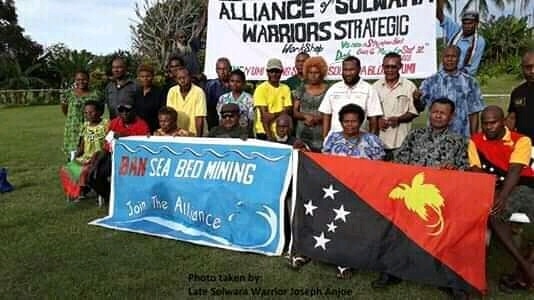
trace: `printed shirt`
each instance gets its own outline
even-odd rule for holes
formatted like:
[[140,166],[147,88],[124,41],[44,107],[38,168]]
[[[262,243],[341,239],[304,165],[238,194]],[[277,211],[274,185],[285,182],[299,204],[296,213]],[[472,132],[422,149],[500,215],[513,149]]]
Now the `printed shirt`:
[[221,109],[224,104],[233,103],[239,104],[240,112],[240,124],[250,124],[254,119],[254,104],[253,100],[252,95],[246,92],[242,92],[237,99],[235,99],[232,92],[228,92],[220,96],[218,101],[216,109],[220,119],[221,115]]
[[107,132],[108,128],[108,120],[102,119],[100,123],[96,125],[90,125],[90,123],[86,121],[82,126],[81,135],[83,142],[83,155],[76,159],[83,163],[90,161],[94,154],[99,151],[103,149],[105,142],[105,136]]
[[[413,103],[413,93],[416,89],[416,86],[409,80],[400,77],[398,81],[391,89],[383,78],[379,80],[373,85],[377,92],[382,106],[384,118],[394,117],[398,117],[408,112],[417,115],[417,111]],[[399,148],[403,141],[410,131],[412,123],[399,123],[397,127],[394,128],[390,127],[384,130],[379,130],[379,136],[385,145],[386,149],[394,149]]]
[[399,163],[413,165],[432,167],[438,167],[444,164],[450,164],[459,169],[465,169],[468,167],[467,148],[467,142],[463,136],[453,133],[449,130],[445,130],[440,132],[434,132],[431,127],[425,127],[412,130],[405,139],[401,146],[395,154],[394,161]]
[[[195,123],[195,117],[206,117],[206,98],[203,90],[197,86],[193,84],[190,90],[184,99],[180,91],[180,86],[175,86],[170,89],[167,98],[167,106],[174,108],[178,114],[177,124],[179,128],[185,129],[191,133],[197,135]],[[204,130],[207,130],[207,124],[205,120]]]
[[76,151],[79,143],[81,130],[84,120],[84,113],[83,115],[85,101],[86,102],[90,100],[97,101],[99,100],[99,96],[97,92],[93,91],[87,95],[83,96],[76,96],[72,90],[70,90],[64,95],[65,99],[63,101],[67,103],[68,107],[67,112],[65,123],[64,136],[64,143],[63,147],[64,153],[68,155],[72,151]]
[[[292,105],[291,93],[289,87],[281,82],[278,87],[272,86],[267,80],[256,87],[253,97],[254,105],[256,107],[262,106],[267,107],[267,111],[271,113],[279,113],[283,111],[286,107],[291,107]],[[261,115],[258,108],[258,112],[255,119],[255,129],[257,134],[264,134],[265,132],[261,119]],[[275,134],[275,122],[273,122],[271,127],[271,131]]]
[[479,112],[485,108],[481,93],[480,88],[475,78],[465,73],[458,71],[453,74],[449,74],[441,69],[439,72],[423,81],[421,85],[422,95],[421,100],[428,108],[432,104],[433,100],[444,97],[452,100],[455,104],[455,112],[453,120],[449,128],[453,132],[468,137],[470,136],[469,115]]
[[371,85],[361,79],[360,79],[357,84],[351,87],[347,86],[343,81],[333,84],[326,93],[319,107],[319,112],[326,114],[331,115],[331,124],[330,133],[342,131],[342,126],[338,118],[338,114],[342,107],[348,104],[357,104],[363,109],[367,117],[381,116],[383,114],[381,104],[376,91]]
[[380,139],[374,134],[362,132],[359,137],[347,139],[343,134],[343,132],[334,132],[328,136],[328,137],[324,144],[322,152],[325,153],[340,156],[347,156],[366,159],[377,160],[382,160],[385,156],[384,145]]
[[[456,45],[460,48],[460,56],[458,65],[458,69],[473,76],[476,76],[480,63],[486,44],[485,39],[481,36],[476,33],[477,37],[477,44],[472,54],[471,59],[471,65],[464,65],[464,61],[468,50],[471,46],[474,35],[467,37],[461,36]],[[446,37],[446,44],[449,44],[452,39],[462,30],[461,26],[453,21],[450,17],[445,17],[443,22],[440,25],[444,32]]]

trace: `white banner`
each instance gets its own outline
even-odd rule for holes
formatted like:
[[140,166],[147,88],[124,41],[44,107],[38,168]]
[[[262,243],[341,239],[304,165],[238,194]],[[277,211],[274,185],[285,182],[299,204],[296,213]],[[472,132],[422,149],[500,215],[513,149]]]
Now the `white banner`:
[[218,57],[228,57],[234,68],[241,68],[249,80],[262,80],[267,79],[265,65],[268,59],[273,57],[282,59],[284,67],[283,77],[294,75],[294,58],[300,51],[307,51],[311,56],[320,55],[329,63],[328,79],[341,79],[341,61],[348,55],[357,56],[362,62],[361,77],[366,78],[382,78],[382,59],[385,54],[392,51],[401,54],[403,59],[403,67],[400,73],[409,78],[424,78],[436,72],[436,42],[435,5],[434,0],[234,0],[210,0],[209,5],[205,73],[210,78],[216,78],[215,64]]

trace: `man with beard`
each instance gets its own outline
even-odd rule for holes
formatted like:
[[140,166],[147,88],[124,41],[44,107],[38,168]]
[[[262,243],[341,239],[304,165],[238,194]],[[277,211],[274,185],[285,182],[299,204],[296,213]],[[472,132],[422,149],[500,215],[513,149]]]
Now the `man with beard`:
[[274,140],[276,132],[275,127],[275,120],[281,115],[285,113],[289,114],[292,107],[291,93],[288,86],[280,82],[281,75],[283,71],[282,62],[276,58],[272,58],[268,60],[266,67],[268,80],[257,86],[253,95],[254,105],[259,114],[256,117],[255,122],[256,138],[264,140]]
[[192,134],[199,137],[204,135],[205,131],[207,130],[206,117],[206,101],[204,91],[199,87],[191,82],[191,77],[188,70],[185,67],[177,71],[177,76],[176,78],[178,85],[171,88],[168,93],[166,105],[175,109],[178,114],[178,127],[186,130]]
[[479,22],[479,14],[475,12],[465,12],[462,16],[462,25],[460,26],[453,21],[450,17],[446,17],[443,12],[445,1],[443,0],[438,0],[436,7],[436,16],[445,34],[445,41],[448,46],[454,45],[459,47],[460,51],[459,62],[458,69],[472,76],[476,75],[479,67],[486,43],[483,37],[477,33],[477,29]]
[[[489,106],[483,110],[481,118],[482,132],[473,135],[469,144],[468,152],[470,165],[474,171],[480,171],[496,175],[496,190],[493,208],[488,222],[493,234],[502,242],[508,252],[513,256],[522,272],[519,276],[505,276],[501,278],[501,285],[510,289],[532,289],[534,285],[534,266],[523,257],[518,248],[514,243],[510,224],[506,222],[512,213],[519,212],[526,213],[531,220],[534,216],[534,194],[531,188],[534,187],[534,171],[530,166],[532,146],[531,140],[526,136],[509,130],[505,125],[504,111],[498,106]],[[523,194],[521,188],[527,189]]]
[[221,96],[226,93],[230,92],[230,80],[231,64],[228,58],[223,57],[216,60],[216,67],[217,79],[208,80],[204,89],[206,95],[207,109],[207,119],[208,129],[212,128],[219,125],[219,121],[217,109],[217,104]]
[[248,135],[249,129],[245,126],[241,126],[239,121],[240,115],[240,108],[238,104],[234,103],[227,103],[222,106],[221,111],[221,125],[215,127],[211,129],[208,135],[209,137],[224,138],[240,138],[245,140],[249,137]]
[[112,77],[110,82],[106,85],[104,93],[104,99],[109,111],[110,119],[111,121],[118,115],[117,108],[120,99],[130,99],[132,102],[128,104],[133,105],[133,101],[136,93],[140,92],[137,84],[133,80],[126,78],[127,70],[127,64],[125,58],[119,57],[115,57],[112,61]]
[[332,132],[337,132],[342,131],[341,124],[338,118],[338,114],[341,108],[349,103],[356,104],[363,109],[369,122],[369,132],[378,135],[378,117],[383,115],[381,104],[376,91],[370,84],[360,79],[359,75],[361,68],[360,60],[356,57],[352,56],[347,56],[342,63],[342,73],[343,81],[333,84],[326,93],[318,109],[323,114],[323,136],[326,138]]
[[531,141],[534,140],[534,122],[531,117],[534,116],[534,51],[531,50],[523,56],[521,65],[524,78],[526,81],[512,91],[508,111],[507,124],[509,128],[530,137]]
[[401,78],[399,72],[402,66],[401,57],[398,53],[390,52],[384,56],[382,65],[384,72],[384,79],[377,80],[373,85],[377,92],[382,105],[383,112],[383,116],[379,118],[379,137],[385,143],[386,160],[391,160],[393,157],[393,152],[398,149],[407,135],[411,128],[411,122],[417,115],[417,111],[413,104],[413,99],[412,95],[417,88],[409,79]]
[[419,90],[414,93],[414,104],[419,112],[430,106],[435,99],[442,98],[447,98],[453,101],[457,109],[449,129],[453,132],[462,135],[467,138],[478,131],[479,125],[479,112],[485,107],[482,97],[479,85],[474,77],[462,72],[458,68],[458,61],[460,54],[460,49],[456,46],[449,46],[444,49],[442,56],[442,60],[443,68],[435,74],[423,81]]

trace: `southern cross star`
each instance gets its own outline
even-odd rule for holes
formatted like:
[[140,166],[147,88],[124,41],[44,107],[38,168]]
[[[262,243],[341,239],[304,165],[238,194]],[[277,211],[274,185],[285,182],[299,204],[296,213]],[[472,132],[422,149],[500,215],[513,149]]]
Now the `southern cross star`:
[[323,199],[327,199],[329,196],[332,200],[336,200],[335,199],[334,195],[340,191],[334,189],[332,184],[330,184],[328,188],[322,188],[322,189],[324,193]]
[[327,243],[331,240],[326,238],[325,237],[323,232],[322,231],[320,236],[313,236],[316,242],[314,248],[316,248],[320,247],[324,250],[326,250],[326,243]]
[[317,206],[314,206],[311,199],[310,201],[309,199],[308,203],[304,204],[305,210],[305,215],[309,215],[313,216],[313,210],[317,209]]
[[335,229],[336,230],[338,226],[335,225],[333,221],[325,226],[329,227],[328,228],[328,232],[332,232],[335,233]]
[[343,205],[341,205],[339,209],[333,209],[333,210],[336,214],[334,221],[339,219],[342,220],[344,221],[342,222],[346,222],[346,216],[351,213],[350,212],[345,210]]

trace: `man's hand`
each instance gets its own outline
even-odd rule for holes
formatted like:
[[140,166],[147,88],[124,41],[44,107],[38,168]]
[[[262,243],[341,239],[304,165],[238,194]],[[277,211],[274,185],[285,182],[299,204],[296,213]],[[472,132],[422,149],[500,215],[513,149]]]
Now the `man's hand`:
[[494,204],[492,210],[491,209],[491,214],[494,215],[499,213],[505,209],[507,204],[506,198],[499,195],[497,195],[494,200]]
[[391,117],[387,119],[387,123],[390,127],[394,128],[398,126],[399,122],[399,117]]
[[275,115],[266,111],[262,111],[261,114],[262,122],[268,123],[269,124],[275,119]]

